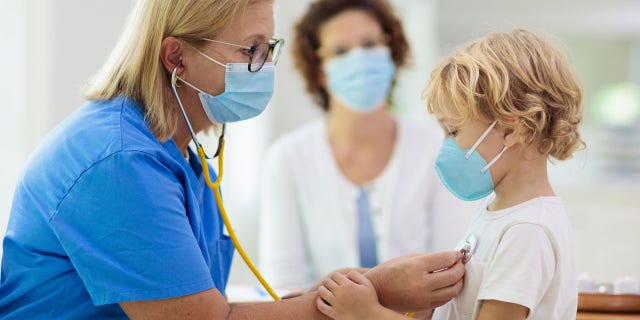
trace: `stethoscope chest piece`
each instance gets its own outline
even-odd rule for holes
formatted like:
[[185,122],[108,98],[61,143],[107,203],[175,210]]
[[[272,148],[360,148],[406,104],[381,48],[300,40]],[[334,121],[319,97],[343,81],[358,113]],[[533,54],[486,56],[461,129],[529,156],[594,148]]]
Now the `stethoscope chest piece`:
[[461,248],[460,251],[463,255],[463,262],[465,263],[470,260],[477,247],[478,241],[478,237],[474,234],[469,234],[466,238],[464,243]]

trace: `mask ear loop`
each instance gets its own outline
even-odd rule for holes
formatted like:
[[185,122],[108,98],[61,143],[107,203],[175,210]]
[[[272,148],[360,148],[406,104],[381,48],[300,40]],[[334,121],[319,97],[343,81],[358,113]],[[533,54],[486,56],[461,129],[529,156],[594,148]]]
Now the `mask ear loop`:
[[485,173],[502,155],[508,148],[509,147],[505,146],[504,147],[501,152],[497,155],[485,166],[480,170],[482,172],[480,173]]
[[[486,137],[496,125],[498,120],[494,120],[494,121],[485,131],[469,150],[467,152],[464,157],[468,160],[471,155],[484,140]],[[503,154],[508,148],[509,147],[505,146],[504,147],[499,154],[494,157],[489,163],[482,168],[481,168],[480,172],[484,174]]]
[[[189,120],[176,88],[177,78],[177,69],[179,65],[176,65],[172,72],[171,83],[171,87],[178,103],[179,107],[187,125],[190,135],[196,146],[196,150],[201,162],[202,168],[206,183],[213,189],[217,189],[219,186],[222,179],[222,156],[219,157],[219,170],[220,172],[215,182],[212,182],[210,176],[207,163],[207,159],[209,159],[206,155],[202,146],[196,137],[195,133]],[[215,157],[222,153],[224,146],[224,125],[223,128],[223,133],[219,139],[218,148]]]
[[485,130],[485,131],[481,136],[467,152],[465,155],[465,158],[468,159],[471,155],[484,140],[486,137],[495,126],[497,124],[497,120],[495,120],[490,126],[489,128]]
[[[177,87],[179,87],[177,81],[180,77],[177,77],[177,69],[179,65],[176,65],[172,72],[171,84],[173,92],[175,96],[179,106],[184,119],[188,127],[189,132],[195,144],[197,149],[203,148],[197,139],[194,131],[186,114],[185,109],[177,92]],[[221,152],[223,148],[225,132],[226,132],[226,124],[223,124],[221,135],[220,135],[216,152],[213,157],[214,158],[218,157]],[[184,81],[187,85],[200,92],[202,92],[196,88],[188,82]],[[209,157],[205,155],[205,159],[212,159]]]
[[[202,146],[197,139],[191,124],[189,120],[184,107],[182,103],[177,91],[177,71],[179,64],[174,67],[172,73],[171,80],[171,84],[172,90],[177,101],[181,112],[186,123],[190,134],[192,139],[198,148]],[[182,59],[180,56],[180,60]]]

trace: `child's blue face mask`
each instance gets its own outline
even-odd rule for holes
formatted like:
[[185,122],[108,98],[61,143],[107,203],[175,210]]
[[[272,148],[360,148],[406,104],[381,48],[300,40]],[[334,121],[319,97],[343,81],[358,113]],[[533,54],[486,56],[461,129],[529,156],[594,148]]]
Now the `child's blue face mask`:
[[325,64],[324,71],[327,77],[328,91],[348,107],[355,111],[365,113],[374,110],[381,105],[388,95],[395,72],[395,66],[387,47],[380,46],[371,48],[354,48],[344,55],[331,59]]
[[273,94],[274,88],[274,78],[275,68],[273,62],[266,62],[259,71],[255,72],[248,71],[248,63],[231,63],[223,64],[201,52],[199,53],[212,61],[226,68],[225,75],[225,91],[221,94],[214,96],[203,91],[183,79],[179,79],[198,92],[203,107],[209,119],[213,123],[223,123],[240,121],[256,117],[264,111]]
[[442,145],[435,164],[436,170],[441,180],[447,189],[460,199],[467,201],[472,201],[480,199],[489,195],[494,189],[494,185],[489,168],[496,162],[507,149],[507,146],[496,156],[488,163],[484,159],[476,150],[480,144],[494,127],[498,121],[494,121],[491,125],[474,144],[470,149],[466,150],[459,147],[453,138],[446,138]]

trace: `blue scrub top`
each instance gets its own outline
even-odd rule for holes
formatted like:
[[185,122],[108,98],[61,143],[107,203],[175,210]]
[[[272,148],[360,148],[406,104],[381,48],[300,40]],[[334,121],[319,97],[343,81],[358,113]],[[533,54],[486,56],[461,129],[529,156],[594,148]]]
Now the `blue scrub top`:
[[223,232],[223,226],[212,191],[205,185],[197,155],[190,150],[189,163],[182,155],[173,140],[162,142],[155,138],[147,124],[140,106],[130,99],[118,98],[112,100],[89,102],[54,129],[43,141],[33,154],[16,188],[7,231],[4,239],[0,289],[0,319],[127,319],[117,302],[162,299],[197,293],[214,287],[224,294],[234,249],[230,240]]

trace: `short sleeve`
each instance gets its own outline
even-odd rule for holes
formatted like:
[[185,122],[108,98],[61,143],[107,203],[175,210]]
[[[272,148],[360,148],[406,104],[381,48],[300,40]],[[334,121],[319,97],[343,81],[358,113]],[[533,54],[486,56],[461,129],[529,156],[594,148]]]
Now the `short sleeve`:
[[478,296],[478,300],[496,300],[518,304],[527,307],[532,313],[542,299],[554,276],[556,265],[555,253],[549,237],[542,226],[529,223],[521,223],[512,226],[505,232],[498,245],[493,259],[487,264],[482,283]]
[[82,174],[59,205],[50,222],[55,233],[90,295],[95,306],[133,300],[151,300],[181,296],[210,289],[214,286],[208,267],[191,228],[186,214],[184,189],[175,173],[159,160],[151,155],[141,152],[130,151],[116,153],[95,164]]

